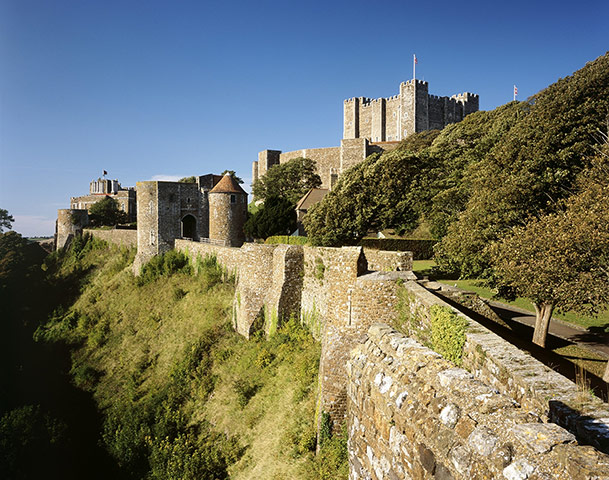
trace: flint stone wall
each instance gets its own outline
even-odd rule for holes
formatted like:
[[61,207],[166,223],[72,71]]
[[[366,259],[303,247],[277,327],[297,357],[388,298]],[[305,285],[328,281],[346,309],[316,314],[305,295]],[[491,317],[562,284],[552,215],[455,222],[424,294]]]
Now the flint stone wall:
[[458,311],[416,282],[412,281],[404,284],[408,292],[408,298],[411,316],[422,328],[411,331],[409,336],[423,343],[430,342],[425,333],[430,325],[430,306],[439,305],[452,309],[468,321],[462,363],[464,368],[471,372],[474,377],[511,398],[528,411],[534,412],[542,421],[551,421],[565,428],[576,436],[580,442],[590,444],[605,453],[609,453],[609,405],[583,392],[577,385],[468,317]]
[[82,233],[89,234],[94,237],[120,246],[133,247],[137,247],[137,230],[121,229],[104,230],[100,229],[84,229]]
[[507,396],[486,385],[464,369],[457,368],[438,354],[385,325],[377,324],[369,328],[367,340],[352,351],[348,367],[348,419],[350,480],[412,479],[484,479],[493,478],[513,480],[536,479],[592,479],[609,478],[609,457],[589,446],[578,446],[574,435],[555,424],[542,422],[539,417]]

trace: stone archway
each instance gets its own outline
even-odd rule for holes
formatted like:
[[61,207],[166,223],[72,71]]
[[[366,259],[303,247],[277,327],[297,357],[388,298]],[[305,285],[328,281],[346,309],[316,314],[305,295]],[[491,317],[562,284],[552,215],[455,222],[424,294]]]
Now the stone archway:
[[196,218],[192,215],[189,214],[182,218],[181,223],[181,234],[182,238],[189,238],[194,240],[198,238],[197,237]]

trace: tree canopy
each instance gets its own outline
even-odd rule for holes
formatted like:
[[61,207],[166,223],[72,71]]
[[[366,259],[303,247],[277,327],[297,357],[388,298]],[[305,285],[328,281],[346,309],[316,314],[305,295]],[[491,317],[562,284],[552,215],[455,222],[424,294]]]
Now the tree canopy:
[[9,212],[5,209],[0,208],[0,233],[1,233],[6,229],[12,229],[12,224],[14,221],[14,217],[8,213]]
[[531,299],[536,308],[537,316],[533,342],[544,347],[552,312],[556,308],[587,314],[597,314],[599,307],[609,304],[609,183],[604,185],[592,183],[580,193],[570,198],[564,211],[546,215],[538,219],[533,219],[524,226],[515,228],[511,234],[488,248],[494,271],[494,280],[506,296],[523,296]]
[[336,186],[324,198],[321,202],[311,208],[304,219],[305,228],[313,244],[332,246],[356,243],[371,230],[378,230],[386,228],[395,228],[401,231],[407,231],[415,227],[418,216],[415,197],[425,183],[426,159],[411,153],[403,147],[380,156],[375,153],[340,177]]
[[293,204],[287,199],[275,196],[270,196],[258,210],[249,217],[244,226],[244,230],[247,236],[254,238],[261,238],[265,239],[274,235],[289,235],[297,229],[297,218],[295,209]]
[[321,179],[316,172],[316,165],[314,161],[310,159],[299,157],[278,165],[275,165],[267,171],[267,173],[252,183],[252,191],[256,199],[265,200],[271,196],[275,196],[283,198],[295,205],[302,196],[312,188],[316,188],[322,185]]
[[112,226],[126,222],[127,217],[125,212],[120,209],[117,202],[112,198],[108,196],[106,196],[91,206],[89,210],[89,217],[91,225],[96,226]]

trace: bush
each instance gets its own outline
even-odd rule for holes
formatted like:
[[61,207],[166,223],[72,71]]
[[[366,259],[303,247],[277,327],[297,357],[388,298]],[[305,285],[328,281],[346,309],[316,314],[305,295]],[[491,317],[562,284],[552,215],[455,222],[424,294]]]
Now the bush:
[[465,333],[468,323],[466,319],[458,315],[451,308],[438,305],[435,305],[430,308],[431,318],[431,336],[432,348],[439,353],[445,358],[460,366],[462,362],[463,349],[466,339]]
[[277,235],[268,237],[265,241],[265,244],[280,244],[301,245],[308,245],[309,243],[307,237],[299,236]]
[[167,276],[179,273],[188,274],[192,274],[192,268],[190,264],[188,256],[181,252],[176,250],[170,250],[167,253],[153,257],[148,263],[144,265],[137,280],[138,285],[142,286],[153,282],[162,276]]

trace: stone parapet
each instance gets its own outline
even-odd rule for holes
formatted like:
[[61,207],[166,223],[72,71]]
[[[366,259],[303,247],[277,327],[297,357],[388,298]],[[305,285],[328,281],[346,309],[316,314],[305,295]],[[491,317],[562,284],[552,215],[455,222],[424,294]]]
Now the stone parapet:
[[539,417],[496,389],[485,384],[464,369],[458,368],[428,348],[382,324],[376,324],[369,329],[367,340],[352,351],[348,367],[348,416],[350,480],[363,479],[484,479],[492,478],[519,479],[592,479],[609,478],[609,457],[590,446],[579,446],[574,435],[555,424],[542,422]]
[[84,229],[82,233],[89,234],[94,237],[120,246],[133,247],[137,247],[137,230],[123,229],[113,229],[109,230],[103,229]]
[[555,422],[573,433],[581,442],[590,444],[609,454],[609,405],[585,393],[577,385],[465,315],[461,313],[416,282],[412,281],[404,285],[408,292],[408,297],[411,320],[419,324],[421,328],[413,329],[410,333],[413,338],[422,342],[430,341],[424,334],[430,324],[430,308],[434,305],[440,305],[451,309],[467,320],[466,338],[463,352],[462,365],[478,379],[511,398],[528,411],[533,412],[543,420]]

